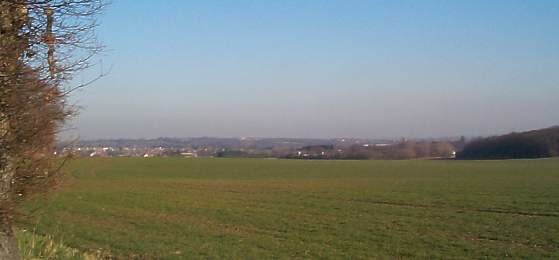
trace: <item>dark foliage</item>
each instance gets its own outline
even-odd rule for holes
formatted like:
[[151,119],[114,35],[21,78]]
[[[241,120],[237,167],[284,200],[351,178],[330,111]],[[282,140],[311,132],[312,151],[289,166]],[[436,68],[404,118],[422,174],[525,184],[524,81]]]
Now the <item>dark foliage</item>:
[[473,141],[466,145],[464,149],[456,155],[458,159],[506,159],[529,158],[544,158],[559,155],[559,127],[552,127],[550,128],[519,133],[513,133],[505,135],[480,139]]

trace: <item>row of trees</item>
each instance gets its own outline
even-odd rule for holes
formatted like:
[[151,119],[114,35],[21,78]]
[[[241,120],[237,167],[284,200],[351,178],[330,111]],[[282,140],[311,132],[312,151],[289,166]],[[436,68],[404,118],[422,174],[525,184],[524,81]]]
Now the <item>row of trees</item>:
[[361,153],[369,159],[405,159],[428,158],[450,158],[456,149],[451,143],[442,141],[405,141],[394,145],[388,146],[381,146],[365,147],[368,149],[361,149],[364,151]]
[[504,159],[527,158],[539,158],[555,156],[559,156],[559,127],[548,128],[520,133],[513,133],[505,135],[479,139],[468,143],[464,149],[458,153],[457,158],[462,159]]
[[304,147],[298,153],[292,152],[282,157],[298,159],[360,159],[364,160],[371,159],[384,159],[391,160],[425,158],[449,158],[453,156],[453,153],[456,149],[454,145],[448,142],[442,141],[403,141],[395,144],[378,146],[372,145],[362,146],[364,145],[354,145],[342,147],[338,147],[331,145],[320,145]]
[[74,112],[67,100],[68,95],[74,90],[86,84],[70,87],[66,84],[75,73],[91,65],[90,60],[100,49],[100,45],[96,43],[93,31],[96,25],[95,16],[104,5],[100,0],[0,0],[0,259],[19,259],[18,252],[11,226],[15,203],[20,199],[52,186],[54,174],[57,168],[52,157],[56,135],[65,119]]

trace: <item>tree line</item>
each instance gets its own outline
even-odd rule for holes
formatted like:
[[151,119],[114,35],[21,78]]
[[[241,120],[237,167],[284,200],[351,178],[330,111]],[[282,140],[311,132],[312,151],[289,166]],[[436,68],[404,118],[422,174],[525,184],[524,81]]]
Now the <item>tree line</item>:
[[337,145],[310,145],[298,148],[282,147],[278,147],[271,149],[245,149],[241,150],[233,149],[223,149],[215,154],[216,157],[239,157],[256,158],[269,157],[291,159],[312,159],[365,160],[394,160],[407,159],[430,158],[452,158],[459,142],[454,143],[445,141],[413,141],[407,140],[395,143],[380,145],[371,144]]
[[464,149],[457,154],[457,159],[509,159],[532,158],[542,158],[555,156],[559,156],[559,126],[518,133],[512,133],[504,135],[478,139],[470,142],[466,145]]

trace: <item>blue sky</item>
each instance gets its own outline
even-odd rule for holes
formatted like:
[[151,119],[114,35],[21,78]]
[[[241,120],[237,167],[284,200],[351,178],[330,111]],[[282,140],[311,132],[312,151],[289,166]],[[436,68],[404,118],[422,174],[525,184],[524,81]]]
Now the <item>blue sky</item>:
[[[176,136],[333,137],[364,137],[368,138],[485,135],[545,127],[559,123],[559,1],[240,1],[114,1],[100,18],[98,37],[107,47],[106,53],[96,58],[103,61],[104,68],[112,66],[111,74],[74,96],[72,100],[84,108],[72,124],[76,130],[70,133],[84,139],[99,138]],[[98,72],[98,68],[76,76],[75,82],[86,81]]]

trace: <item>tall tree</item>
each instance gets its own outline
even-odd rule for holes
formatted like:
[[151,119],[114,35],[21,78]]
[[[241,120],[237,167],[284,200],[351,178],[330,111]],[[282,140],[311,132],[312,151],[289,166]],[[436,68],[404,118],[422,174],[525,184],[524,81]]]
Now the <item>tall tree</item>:
[[53,154],[56,134],[67,117],[73,113],[71,106],[67,105],[67,97],[72,91],[85,85],[71,86],[65,85],[75,73],[91,65],[90,60],[101,48],[94,38],[95,18],[105,4],[100,0],[0,0],[0,259],[18,259],[17,245],[14,238],[11,225],[14,205],[19,199],[50,187],[53,179],[54,167]]

